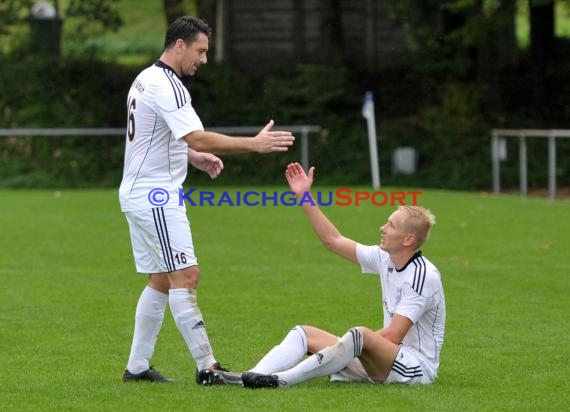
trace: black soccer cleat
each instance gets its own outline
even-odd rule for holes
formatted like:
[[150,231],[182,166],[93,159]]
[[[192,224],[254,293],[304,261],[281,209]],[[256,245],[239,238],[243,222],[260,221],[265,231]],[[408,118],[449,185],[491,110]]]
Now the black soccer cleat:
[[211,385],[211,383],[203,383],[203,379],[208,377],[201,375],[206,375],[208,371],[217,372],[215,371],[230,372],[229,370],[221,366],[219,362],[216,362],[216,363],[209,367],[210,368],[200,370],[196,369],[196,375],[195,373],[196,383],[206,385]]
[[243,386],[249,388],[253,389],[264,388],[278,388],[280,382],[276,375],[268,375],[260,374],[252,372],[246,372],[242,374]]
[[197,374],[197,382],[202,385],[208,386],[215,385],[237,385],[241,386],[243,384],[242,381],[241,374],[223,370],[201,369]]
[[162,376],[157,370],[155,370],[152,366],[147,370],[137,374],[133,374],[126,369],[125,370],[122,378],[124,382],[137,381],[163,382],[171,382],[175,380],[173,379]]

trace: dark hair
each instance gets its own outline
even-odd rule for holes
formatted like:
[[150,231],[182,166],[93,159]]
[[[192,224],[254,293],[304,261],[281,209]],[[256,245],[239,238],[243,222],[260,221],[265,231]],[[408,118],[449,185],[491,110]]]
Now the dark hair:
[[187,43],[194,41],[198,33],[202,33],[209,37],[211,34],[211,30],[207,23],[198,18],[189,16],[183,16],[176,20],[168,27],[165,38],[164,49],[171,47],[178,39],[182,39]]

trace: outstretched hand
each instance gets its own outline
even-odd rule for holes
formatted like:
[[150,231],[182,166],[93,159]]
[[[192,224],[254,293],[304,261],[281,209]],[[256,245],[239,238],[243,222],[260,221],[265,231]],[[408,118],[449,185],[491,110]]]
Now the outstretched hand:
[[306,174],[301,165],[297,162],[288,165],[285,172],[285,175],[291,190],[298,196],[303,196],[304,193],[310,191],[313,181],[314,167],[310,167],[308,174]]
[[270,120],[267,124],[255,137],[257,144],[256,152],[260,153],[283,152],[288,150],[288,147],[293,145],[295,138],[290,131],[271,131],[274,124],[274,120]]
[[222,160],[216,156],[210,153],[203,152],[199,152],[189,149],[188,156],[189,161],[192,166],[197,169],[203,171],[207,173],[211,179],[215,179],[220,175],[222,171],[224,166]]

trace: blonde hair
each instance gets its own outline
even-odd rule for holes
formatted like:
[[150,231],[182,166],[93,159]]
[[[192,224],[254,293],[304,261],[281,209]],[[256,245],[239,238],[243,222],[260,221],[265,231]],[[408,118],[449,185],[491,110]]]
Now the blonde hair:
[[436,219],[430,210],[420,206],[404,205],[399,206],[398,210],[406,215],[406,218],[403,220],[402,225],[405,232],[409,234],[414,234],[416,237],[416,248],[420,248],[428,239],[432,226],[436,224]]

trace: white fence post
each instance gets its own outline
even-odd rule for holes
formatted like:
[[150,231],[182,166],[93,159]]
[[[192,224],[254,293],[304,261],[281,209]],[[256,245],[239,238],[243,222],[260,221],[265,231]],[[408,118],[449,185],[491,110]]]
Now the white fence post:
[[491,132],[491,157],[493,177],[493,194],[500,194],[500,166],[499,139],[505,137],[519,137],[519,173],[520,191],[522,195],[527,195],[528,189],[528,166],[526,140],[528,137],[547,138],[548,150],[548,163],[547,167],[548,173],[548,188],[549,198],[553,201],[556,197],[556,138],[570,138],[570,130],[560,130],[554,129],[548,130],[526,129],[493,129]]
[[519,176],[520,194],[526,196],[528,193],[528,182],[527,173],[528,167],[527,156],[527,152],[526,137],[522,134],[519,138]]
[[553,131],[550,131],[548,138],[548,181],[549,197],[554,200],[556,196],[556,145],[555,140],[556,136]]

